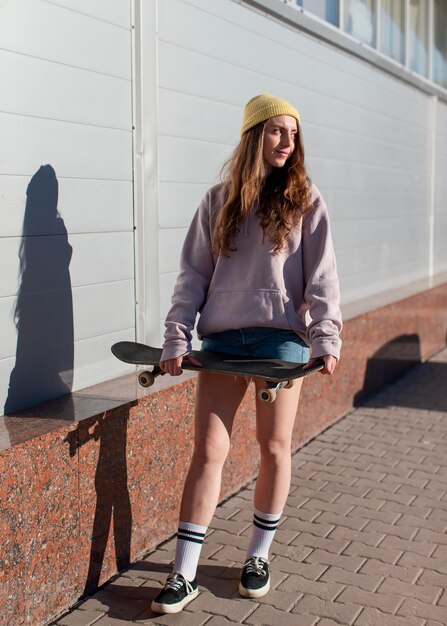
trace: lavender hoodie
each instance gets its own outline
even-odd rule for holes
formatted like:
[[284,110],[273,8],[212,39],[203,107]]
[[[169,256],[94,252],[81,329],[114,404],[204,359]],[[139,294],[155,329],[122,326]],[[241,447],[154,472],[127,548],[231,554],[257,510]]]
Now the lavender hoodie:
[[223,203],[223,185],[219,184],[208,190],[200,204],[187,234],[182,251],[180,269],[172,299],[172,306],[165,321],[166,329],[162,361],[187,354],[191,349],[191,332],[200,313],[197,329],[199,338],[208,334],[242,327],[270,327],[293,330],[310,346],[312,358],[330,354],[339,359],[341,343],[339,336],[342,326],[339,304],[339,288],[335,258],[326,205],[318,189],[313,185],[312,191],[313,207],[304,217],[301,226],[294,229],[287,238],[283,249],[274,255],[272,242],[265,237],[254,208],[241,225],[229,257],[213,255],[211,251],[211,238],[216,217]]

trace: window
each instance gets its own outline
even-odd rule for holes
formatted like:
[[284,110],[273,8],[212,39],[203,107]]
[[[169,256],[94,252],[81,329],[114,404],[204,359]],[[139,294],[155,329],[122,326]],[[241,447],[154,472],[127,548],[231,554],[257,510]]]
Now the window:
[[[337,27],[358,41],[378,51],[395,62],[395,71],[399,73],[399,65],[414,72],[447,89],[447,0],[277,0],[278,4],[285,2],[291,6],[298,7]],[[318,35],[322,36],[332,42],[333,36],[328,29],[327,33],[319,26],[316,30]],[[371,53],[359,48],[359,55],[371,61]],[[352,52],[352,42],[345,46]]]
[[339,19],[339,0],[296,0],[296,4],[302,7],[306,10],[312,13],[338,27]]
[[376,16],[376,0],[346,0],[344,7],[344,30],[364,43],[374,47],[376,42],[375,32]]
[[410,57],[409,61],[410,69],[425,76],[428,76],[428,0],[410,0],[410,13],[409,17],[410,35],[409,46],[410,44]]
[[434,19],[433,48],[433,80],[447,89],[447,0],[434,0]]
[[380,29],[380,51],[399,62],[404,64],[404,0],[381,0]]

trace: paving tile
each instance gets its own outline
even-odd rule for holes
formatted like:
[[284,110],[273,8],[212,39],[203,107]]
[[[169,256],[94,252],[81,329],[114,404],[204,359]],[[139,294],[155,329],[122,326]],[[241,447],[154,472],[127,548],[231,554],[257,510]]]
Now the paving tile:
[[443,532],[433,532],[432,530],[425,528],[420,528],[417,533],[417,535],[413,538],[417,542],[428,542],[434,544],[439,544],[447,546],[447,535]]
[[75,609],[74,611],[68,614],[61,618],[57,622],[57,626],[91,626],[97,622],[103,615],[104,617],[104,612],[100,611],[96,611]]
[[378,533],[367,532],[366,530],[356,531],[351,530],[344,527],[338,526],[330,533],[329,538],[334,539],[339,539],[348,540],[353,543],[358,542],[375,547],[381,544],[386,535]]
[[419,579],[423,570],[420,566],[406,567],[398,565],[394,565],[372,558],[368,558],[357,573],[372,574],[384,578],[390,576],[395,578],[403,582],[412,583]]
[[252,624],[256,626],[316,626],[318,619],[316,616],[306,615],[301,615],[290,613],[285,613],[267,605],[260,605],[245,621],[246,624]]
[[332,538],[332,532],[330,536],[324,538],[302,532],[292,541],[291,545],[296,547],[305,546],[312,548],[318,547],[326,550],[329,552],[340,554],[349,545],[350,541],[346,539],[338,539]]
[[438,621],[445,625],[446,621],[446,608],[443,606],[438,606],[422,602],[416,599],[406,598],[399,609],[397,613],[400,616],[404,616],[409,617],[413,616]]
[[313,497],[315,498],[310,498],[302,505],[302,509],[309,509],[313,511],[324,512],[324,511],[333,513],[344,516],[348,515],[354,507],[352,504],[346,504],[342,502],[338,501],[334,502],[326,502],[320,499]]
[[361,572],[353,573],[339,567],[330,566],[319,579],[319,581],[334,582],[342,583],[345,585],[353,585],[367,591],[376,591],[383,580],[383,576],[379,575],[369,574]]
[[289,576],[279,585],[278,589],[285,592],[291,592],[295,593],[295,597],[300,594],[314,595],[324,600],[334,600],[340,593],[343,589],[344,585],[337,582],[322,582],[309,579],[298,575],[294,574]]
[[[385,613],[375,608],[368,607],[363,609],[361,613],[354,622],[354,626],[425,626],[425,620],[420,618],[405,617],[401,617]],[[318,626],[322,626],[320,622]]]
[[333,530],[335,526],[331,524],[321,524],[317,522],[306,522],[296,518],[288,518],[282,525],[283,529],[296,530],[302,532],[306,532],[310,534],[314,535],[318,537],[325,537]]
[[304,560],[307,555],[312,551],[312,548],[307,546],[298,544],[284,545],[279,545],[274,542],[271,549],[270,560],[275,560],[282,557],[300,562]]
[[438,601],[437,603],[440,607],[441,606],[447,607],[447,589],[444,589],[443,593],[441,597]]
[[240,622],[238,621],[234,621],[222,616],[213,616],[206,622],[206,626],[230,626],[233,624],[240,624]]
[[[396,526],[405,525],[409,527],[413,527],[418,529],[423,528],[427,529],[435,533],[444,533],[447,529],[447,520],[437,519],[433,518],[425,519],[421,519],[420,517],[410,514],[403,514],[396,522]],[[418,541],[418,536],[414,538]]]
[[386,524],[394,524],[402,517],[400,513],[396,512],[373,509],[374,508],[367,508],[363,506],[353,506],[347,514],[349,516],[360,518],[367,520],[376,520]]
[[384,593],[387,594],[392,594],[400,596],[404,596],[417,599],[425,602],[434,604],[441,595],[442,591],[441,587],[433,586],[428,587],[423,585],[407,583],[391,577],[387,577],[376,590],[378,594]]
[[437,572],[432,570],[424,570],[417,582],[419,586],[420,585],[433,586],[442,588],[447,590],[447,572],[443,574]]
[[221,598],[207,591],[202,591],[190,606],[190,610],[197,611],[201,611],[216,615],[222,615],[236,621],[243,622],[246,617],[253,611],[252,603],[246,599],[239,596],[234,588],[233,593],[233,597],[223,597],[224,594],[220,593]]
[[358,531],[362,530],[364,526],[369,522],[362,518],[351,517],[344,515],[338,515],[332,512],[325,512],[320,515],[318,519],[318,523],[326,523],[331,525],[334,527],[340,527],[347,528],[350,530]]
[[137,618],[147,607],[147,601],[142,599],[131,599],[114,594],[109,591],[101,590],[83,602],[82,606],[83,610],[102,611],[111,617],[119,619],[131,621]]
[[436,559],[442,559],[447,560],[447,546],[444,546],[440,545],[442,546],[437,546],[431,556]]
[[343,555],[333,554],[324,550],[316,549],[306,558],[306,562],[317,563],[328,565],[335,565],[352,572],[356,571],[360,568],[364,561],[364,559],[360,557]]
[[402,601],[401,597],[391,594],[367,592],[351,585],[342,592],[337,599],[337,601],[341,602],[357,604],[363,606],[367,606],[375,608],[388,613],[394,613],[400,605]]
[[300,601],[292,611],[292,613],[296,613],[301,616],[310,615],[333,619],[340,624],[347,626],[352,625],[356,617],[360,613],[361,608],[354,604],[346,603],[335,601],[334,602],[326,601],[316,597],[307,595]]
[[112,617],[109,615],[104,615],[99,621],[95,623],[95,626],[97,625],[102,626],[129,626],[129,621],[125,619],[121,619]]
[[282,611],[286,613],[292,609],[303,594],[295,591],[287,591],[280,587],[276,589],[271,589],[268,594],[257,600],[257,602],[263,605],[265,604]]
[[[447,574],[447,561],[443,558],[431,558],[427,557],[425,558],[418,554],[413,552],[407,552],[401,555],[399,560],[398,565],[407,566],[419,566],[424,568],[428,570],[433,570],[442,574]],[[434,557],[435,553],[431,556]]]
[[375,533],[390,536],[395,536],[403,539],[410,540],[415,539],[419,529],[413,526],[389,524],[384,523],[378,520],[370,520],[363,529],[367,532]]
[[342,494],[337,498],[336,502],[341,503],[355,507],[362,507],[366,512],[378,510],[382,510],[388,502],[383,499],[374,498],[370,493],[366,496],[355,496],[348,494]]
[[271,564],[270,569],[272,571],[279,571],[288,574],[298,574],[310,580],[316,580],[326,569],[325,565],[317,563],[308,563],[296,560],[292,558],[290,559],[282,555],[275,557]]
[[[171,615],[159,615],[149,611],[149,612],[133,622],[134,624],[138,624],[140,626],[146,625],[151,626],[155,625],[166,626],[203,626],[208,623],[211,614],[207,613],[190,611],[188,607],[180,613]],[[123,622],[122,626],[129,626],[129,622],[125,625]],[[100,625],[98,626],[109,626],[108,624]]]
[[404,551],[413,552],[421,556],[426,557],[430,556],[435,548],[435,544],[418,541],[408,541],[395,536],[387,535],[380,545],[383,548],[400,549]]

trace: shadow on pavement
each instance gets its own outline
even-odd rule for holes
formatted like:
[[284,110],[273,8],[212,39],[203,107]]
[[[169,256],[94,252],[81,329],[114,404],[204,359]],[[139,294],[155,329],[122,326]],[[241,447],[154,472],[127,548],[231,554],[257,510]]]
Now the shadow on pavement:
[[447,350],[442,350],[429,361],[422,363],[421,358],[420,342],[417,334],[401,335],[378,350],[368,362],[363,387],[356,395],[354,399],[354,406],[366,405],[372,407],[396,406],[412,408],[420,410],[440,411],[447,412]]
[[[130,566],[125,576],[121,576],[114,581],[106,585],[94,595],[94,599],[100,602],[107,610],[108,617],[113,619],[130,620],[138,619],[159,622],[161,615],[151,611],[150,606],[151,602],[160,591],[167,575],[172,571],[173,566],[150,561],[139,561]],[[219,565],[216,561],[216,565],[204,564],[199,565],[199,588],[203,593],[208,592],[216,597],[226,599],[240,599],[238,592],[238,583],[240,571],[240,567],[230,567]],[[144,584],[140,583],[142,579],[148,580]],[[127,602],[130,598],[133,602]]]

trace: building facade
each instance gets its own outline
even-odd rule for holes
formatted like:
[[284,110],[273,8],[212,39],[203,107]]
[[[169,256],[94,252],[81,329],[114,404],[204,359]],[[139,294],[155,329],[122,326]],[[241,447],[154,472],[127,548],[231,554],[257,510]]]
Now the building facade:
[[447,4],[444,0],[258,1],[171,0],[140,2],[61,0],[5,0],[1,6],[0,35],[3,88],[0,96],[1,158],[0,404],[9,412],[122,374],[126,369],[109,354],[112,342],[134,338],[159,346],[185,231],[203,192],[218,179],[220,167],[237,143],[243,104],[256,93],[270,92],[290,99],[301,111],[309,174],[323,192],[331,214],[344,307],[362,300],[363,310],[444,281],[447,270],[447,105],[446,42]]

